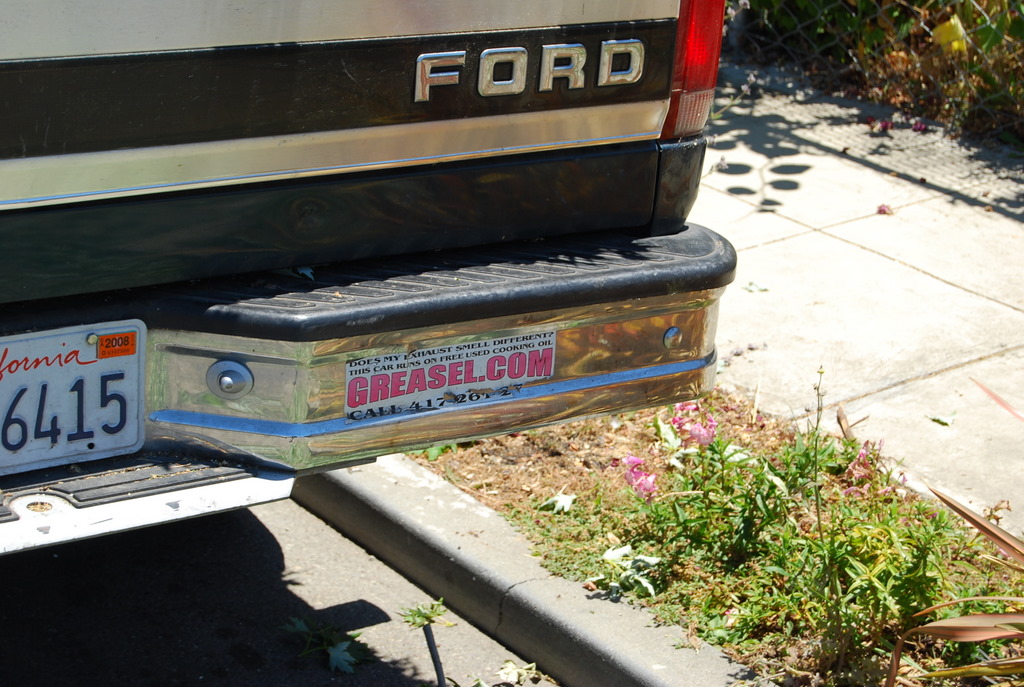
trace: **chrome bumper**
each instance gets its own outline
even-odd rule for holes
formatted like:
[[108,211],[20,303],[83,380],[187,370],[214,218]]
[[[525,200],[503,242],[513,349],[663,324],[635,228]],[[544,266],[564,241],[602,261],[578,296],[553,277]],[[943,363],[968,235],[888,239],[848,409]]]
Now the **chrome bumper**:
[[[580,418],[700,397],[712,388],[716,359],[714,342],[719,298],[732,275],[735,255],[726,241],[696,226],[676,236],[624,240],[611,248],[588,246],[574,238],[572,251],[550,251],[540,258],[497,256],[485,264],[460,257],[439,268],[405,270],[382,279],[320,277],[296,295],[296,280],[268,295],[224,299],[219,306],[203,305],[209,331],[153,326],[148,336],[147,393],[147,449],[188,448],[303,473],[363,462],[382,454],[468,440]],[[256,303],[262,309],[246,323],[245,306]],[[301,340],[282,341],[290,325]],[[309,318],[310,302],[327,313]]]
[[[712,388],[715,365],[714,335],[720,289],[603,305],[598,313],[591,307],[473,321],[429,329],[394,331],[375,336],[296,343],[162,330],[150,331],[148,435],[152,443],[162,438],[246,456],[303,471],[324,469],[389,453],[478,438],[598,414],[668,403],[679,398],[696,398]],[[451,353],[434,380],[445,375],[445,387],[395,397],[394,371],[381,372],[387,397],[356,405],[349,396],[370,388],[374,374],[365,385],[353,385],[353,360],[404,360],[406,377],[415,369],[425,378],[440,365],[412,366],[409,353],[425,349],[456,349],[468,343],[483,346],[461,349],[476,357]],[[550,357],[540,378],[520,385],[506,375],[512,357],[500,351],[517,347],[492,343],[503,340],[524,341],[533,334],[549,344]],[[219,396],[209,371],[226,360],[251,377],[251,390],[235,400]],[[487,377],[488,366],[506,374],[497,385]],[[402,400],[409,396],[426,399],[413,407]],[[463,383],[452,384],[452,365]]]

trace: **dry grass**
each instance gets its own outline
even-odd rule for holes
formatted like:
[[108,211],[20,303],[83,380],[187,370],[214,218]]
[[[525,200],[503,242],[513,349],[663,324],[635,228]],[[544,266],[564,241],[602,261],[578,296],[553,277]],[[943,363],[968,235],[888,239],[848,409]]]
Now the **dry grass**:
[[[532,431],[490,438],[442,454],[435,460],[429,460],[424,453],[413,456],[422,464],[473,496],[482,503],[500,512],[522,505],[524,499],[535,497],[546,498],[560,491],[582,494],[591,491],[604,470],[611,466],[612,462],[628,455],[664,457],[667,451],[652,430],[654,417],[660,414],[664,420],[671,414],[668,409],[662,408],[566,423]],[[715,407],[721,433],[734,443],[746,447],[756,444],[769,453],[793,438],[794,431],[790,423],[758,414],[750,400],[715,390],[710,400]]]

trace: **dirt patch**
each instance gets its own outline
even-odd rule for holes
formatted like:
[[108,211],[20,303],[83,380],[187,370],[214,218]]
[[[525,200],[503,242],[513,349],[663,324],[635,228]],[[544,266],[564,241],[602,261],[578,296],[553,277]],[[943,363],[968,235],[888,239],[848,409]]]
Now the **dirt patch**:
[[[665,457],[669,452],[655,434],[655,417],[667,421],[672,414],[672,408],[660,408],[585,420],[481,440],[444,453],[431,461],[426,454],[413,455],[416,460],[493,509],[503,513],[533,499],[544,500],[557,493],[580,494],[592,489],[598,474],[626,456]],[[792,439],[794,431],[790,423],[761,415],[749,399],[715,390],[705,402],[715,409],[720,434],[739,446],[748,447],[755,445],[769,451]]]

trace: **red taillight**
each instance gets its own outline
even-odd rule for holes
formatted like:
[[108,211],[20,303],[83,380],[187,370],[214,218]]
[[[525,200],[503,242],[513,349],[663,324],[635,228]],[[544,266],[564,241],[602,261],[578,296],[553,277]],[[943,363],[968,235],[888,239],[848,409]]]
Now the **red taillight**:
[[671,97],[669,110],[662,133],[662,139],[678,138],[700,132],[706,123],[713,100],[719,64],[724,16],[724,0],[680,0],[679,17],[677,28]]

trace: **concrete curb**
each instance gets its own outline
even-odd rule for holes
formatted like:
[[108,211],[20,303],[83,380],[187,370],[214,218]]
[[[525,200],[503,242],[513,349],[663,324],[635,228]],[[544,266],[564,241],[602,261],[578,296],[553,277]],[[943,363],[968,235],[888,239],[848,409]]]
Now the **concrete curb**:
[[678,647],[686,640],[678,627],[655,627],[647,611],[589,593],[580,585],[548,574],[531,554],[528,544],[501,516],[402,455],[381,456],[376,464],[334,471],[297,480],[293,498],[373,553],[494,638],[566,686],[629,685],[648,687],[676,687],[722,685],[756,678],[751,672],[707,645],[697,651]]

